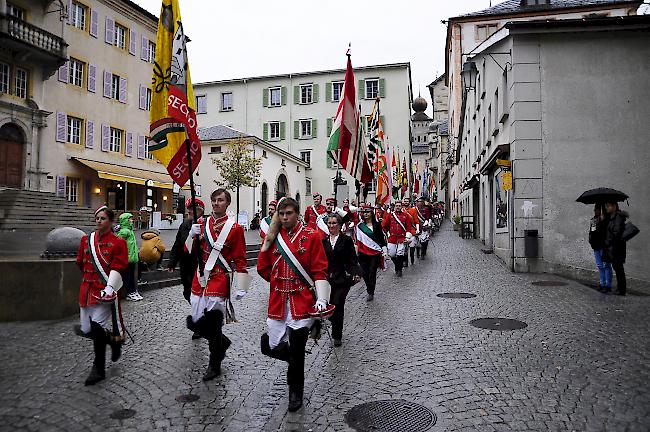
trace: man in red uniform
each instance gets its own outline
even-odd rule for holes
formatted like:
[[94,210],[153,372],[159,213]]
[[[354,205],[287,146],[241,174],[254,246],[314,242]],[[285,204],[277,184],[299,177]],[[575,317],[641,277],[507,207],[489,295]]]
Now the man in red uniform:
[[[208,367],[203,377],[204,381],[212,380],[221,374],[221,363],[231,342],[222,332],[224,318],[232,308],[230,302],[231,288],[235,289],[235,299],[239,300],[244,297],[250,285],[250,279],[246,267],[246,248],[243,227],[228,218],[226,212],[231,201],[230,193],[221,188],[214,191],[211,195],[212,213],[200,223],[193,224],[190,233],[194,242],[197,238],[204,266],[203,275],[200,274],[200,265],[195,275],[192,286],[192,293],[190,299],[192,314],[187,317],[187,327],[200,335],[208,341],[210,354]],[[193,245],[187,248],[192,249]]]
[[273,200],[268,205],[268,216],[264,218],[260,221],[260,235],[262,239],[264,239],[271,223],[272,217],[276,210],[277,205],[277,201]]
[[259,254],[257,268],[259,275],[270,283],[267,325],[269,331],[261,336],[261,352],[267,356],[288,362],[287,381],[289,388],[289,401],[288,410],[292,412],[297,411],[302,405],[304,382],[304,364],[305,348],[310,328],[319,312],[331,309],[328,305],[331,289],[327,279],[328,263],[322,242],[322,236],[311,228],[302,226],[298,221],[299,205],[293,198],[283,198],[278,202],[277,217],[272,224],[263,247]]
[[402,210],[402,202],[396,200],[394,212],[387,214],[382,222],[382,227],[384,231],[388,232],[388,254],[391,258],[395,266],[395,272],[398,277],[402,277],[402,270],[405,259],[405,245],[412,237],[415,232],[411,217],[407,213]]
[[406,245],[405,250],[405,255],[406,257],[404,266],[408,268],[408,257],[410,252],[411,260],[411,264],[414,264],[415,258],[415,252],[418,250],[417,237],[420,228],[418,222],[417,213],[414,206],[413,208],[411,205],[410,199],[405,196],[402,200],[402,211],[406,213],[410,216],[412,225],[415,229],[414,235],[409,240]]
[[317,230],[317,221],[319,216],[326,213],[326,207],[322,205],[322,197],[319,193],[315,193],[312,195],[314,204],[312,206],[308,206],[305,211],[304,218],[304,222],[306,226],[314,230]]
[[418,257],[423,260],[425,259],[427,251],[428,244],[430,237],[430,231],[433,224],[433,210],[431,206],[426,204],[426,198],[423,196],[417,200],[415,209],[417,220],[419,227],[419,232],[418,236],[419,238]]
[[119,359],[124,338],[119,315],[119,300],[116,293],[122,287],[122,278],[120,273],[128,268],[128,255],[126,242],[112,233],[111,227],[115,214],[104,205],[95,211],[96,231],[82,237],[76,260],[77,265],[83,272],[79,295],[80,315],[80,334],[93,339],[94,355],[93,367],[84,385],[93,385],[105,378],[105,365],[106,345],[110,344],[112,352],[111,359],[114,363]]

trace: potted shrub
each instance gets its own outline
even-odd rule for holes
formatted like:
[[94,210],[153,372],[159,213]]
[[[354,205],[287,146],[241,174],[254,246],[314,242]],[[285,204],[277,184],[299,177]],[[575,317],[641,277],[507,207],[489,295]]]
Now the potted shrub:
[[460,227],[461,219],[462,218],[458,215],[455,215],[452,220],[453,220],[453,229],[454,231],[458,231]]

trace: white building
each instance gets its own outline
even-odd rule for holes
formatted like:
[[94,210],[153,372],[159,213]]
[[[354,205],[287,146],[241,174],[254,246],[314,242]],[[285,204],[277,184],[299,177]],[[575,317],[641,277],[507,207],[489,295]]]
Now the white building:
[[[311,192],[320,192],[324,197],[333,195],[333,180],[336,174],[336,165],[326,154],[328,139],[341,95],[345,70],[336,70],[300,73],[217,81],[196,84],[194,88],[197,104],[197,117],[200,127],[227,125],[248,135],[260,137],[276,147],[301,159],[309,164],[304,185],[305,194],[308,198],[303,204],[311,204]],[[411,126],[410,121],[411,81],[409,62],[355,68],[359,100],[363,115],[370,115],[376,97],[382,98],[380,107],[386,135],[392,144],[399,147],[405,154],[409,154]],[[343,178],[347,180],[351,199],[355,193],[355,183],[345,172]],[[261,184],[254,195],[262,196]],[[370,195],[367,200],[371,201],[375,198]]]

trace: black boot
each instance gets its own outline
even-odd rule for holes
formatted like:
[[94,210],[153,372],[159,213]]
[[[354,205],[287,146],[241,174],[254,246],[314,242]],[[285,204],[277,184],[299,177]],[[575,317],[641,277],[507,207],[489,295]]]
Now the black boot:
[[97,323],[91,320],[91,328],[90,335],[93,341],[94,357],[93,365],[89,375],[85,381],[85,386],[93,385],[105,379],[105,362],[107,338],[106,331]]
[[111,334],[107,330],[107,341],[111,348],[111,361],[116,362],[121,356],[121,348],[124,342],[124,338],[120,336],[115,336]]
[[225,351],[230,345],[230,340],[222,335],[223,318],[223,314],[220,310],[206,311],[202,319],[205,319],[205,328],[200,328],[205,334],[208,341],[210,354],[208,367],[202,379],[206,381],[212,380],[221,374],[221,363],[225,356]]
[[305,349],[309,331],[306,327],[297,330],[289,329],[289,363],[287,375],[287,380],[289,388],[289,397],[288,412],[294,412],[300,409],[303,404],[304,380],[304,371]]
[[264,333],[261,337],[260,346],[261,344],[261,351],[263,355],[283,361],[289,362],[289,346],[287,342],[282,342],[274,348],[270,348],[269,337],[267,333]]

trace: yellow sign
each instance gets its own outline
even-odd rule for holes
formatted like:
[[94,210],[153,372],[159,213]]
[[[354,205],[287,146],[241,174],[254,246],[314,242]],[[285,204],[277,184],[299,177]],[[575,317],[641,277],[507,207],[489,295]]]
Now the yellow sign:
[[503,190],[512,190],[512,173],[511,171],[507,171],[502,173],[502,184]]
[[497,159],[496,162],[497,165],[503,167],[511,167],[511,161],[509,160]]

